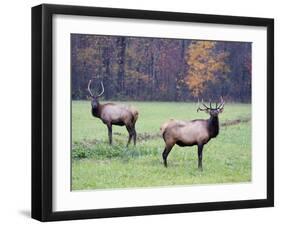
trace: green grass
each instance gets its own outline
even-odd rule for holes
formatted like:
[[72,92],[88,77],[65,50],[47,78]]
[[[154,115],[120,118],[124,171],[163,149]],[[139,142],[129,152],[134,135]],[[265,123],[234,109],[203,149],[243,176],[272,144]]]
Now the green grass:
[[[138,108],[140,114],[136,126],[138,137],[137,145],[126,148],[128,135],[125,127],[113,126],[113,146],[108,146],[107,128],[100,120],[91,116],[89,101],[72,101],[72,190],[141,187],[220,183],[247,182],[251,180],[251,121],[244,122],[234,125],[221,127],[219,136],[205,145],[203,155],[203,172],[197,170],[197,150],[196,146],[182,148],[175,145],[168,158],[168,168],[164,168],[161,155],[164,148],[164,141],[159,135],[159,129],[162,123],[171,118],[184,119],[208,118],[208,114],[196,112],[196,103],[150,102],[126,102]],[[238,119],[249,119],[251,115],[251,104],[226,104],[224,112],[220,116],[220,123]]]

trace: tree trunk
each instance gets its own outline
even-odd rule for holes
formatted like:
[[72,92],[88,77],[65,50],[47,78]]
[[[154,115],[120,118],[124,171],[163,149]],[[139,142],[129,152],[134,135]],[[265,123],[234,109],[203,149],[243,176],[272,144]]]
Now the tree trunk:
[[117,60],[118,68],[117,79],[117,83],[118,85],[117,90],[119,93],[119,94],[123,92],[124,90],[124,81],[125,73],[125,58],[126,44],[125,37],[118,37],[117,40]]

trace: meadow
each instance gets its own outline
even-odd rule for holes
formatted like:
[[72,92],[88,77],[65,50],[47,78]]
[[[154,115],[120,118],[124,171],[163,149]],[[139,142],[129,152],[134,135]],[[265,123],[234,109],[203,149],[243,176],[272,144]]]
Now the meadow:
[[139,111],[139,118],[136,124],[136,128],[138,135],[136,147],[132,144],[127,148],[128,133],[125,127],[113,126],[113,146],[108,145],[107,127],[99,119],[92,116],[90,110],[90,101],[72,101],[72,190],[119,188],[146,187],[180,185],[226,183],[247,182],[251,181],[251,104],[226,103],[224,111],[219,117],[221,126],[219,135],[204,146],[203,157],[203,171],[199,171],[197,167],[197,146],[181,148],[175,145],[168,158],[168,168],[163,167],[162,155],[164,144],[159,128],[164,122],[171,118],[189,120],[200,118],[204,119],[209,117],[205,112],[196,113],[197,103],[159,102],[124,102],[124,104],[135,106]]

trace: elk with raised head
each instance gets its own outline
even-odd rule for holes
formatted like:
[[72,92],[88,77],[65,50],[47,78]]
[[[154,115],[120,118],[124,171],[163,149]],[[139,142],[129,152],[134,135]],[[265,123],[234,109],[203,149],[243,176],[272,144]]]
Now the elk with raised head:
[[127,147],[130,143],[133,137],[134,145],[136,144],[136,138],[137,136],[135,128],[135,124],[138,118],[138,112],[134,107],[130,106],[126,106],[118,104],[112,103],[101,104],[99,101],[99,97],[103,96],[104,91],[104,87],[102,82],[101,81],[101,86],[102,90],[100,94],[96,95],[92,95],[94,94],[91,92],[91,85],[92,81],[90,79],[88,85],[88,90],[90,94],[91,102],[91,112],[93,116],[101,119],[103,123],[107,125],[108,131],[109,143],[112,144],[112,125],[125,126],[129,134],[129,138],[128,140]]
[[162,125],[161,130],[162,135],[165,142],[165,148],[162,155],[164,162],[164,166],[167,167],[167,158],[171,150],[176,143],[180,147],[197,145],[198,149],[198,168],[202,170],[202,161],[203,149],[204,145],[208,143],[210,139],[215,138],[219,133],[219,120],[218,116],[223,110],[225,102],[221,96],[221,101],[219,105],[217,102],[214,109],[210,101],[209,107],[202,102],[202,107],[199,106],[199,100],[197,111],[203,111],[209,114],[210,118],[205,120],[199,119],[188,121],[176,120],[172,119]]

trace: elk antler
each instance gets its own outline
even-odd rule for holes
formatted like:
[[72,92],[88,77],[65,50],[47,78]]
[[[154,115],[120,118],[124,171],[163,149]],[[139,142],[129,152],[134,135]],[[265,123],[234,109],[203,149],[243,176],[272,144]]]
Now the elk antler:
[[219,106],[218,105],[217,109],[223,109],[224,108],[225,100],[224,102],[222,95],[221,97],[221,102]]
[[[92,80],[89,80],[88,86],[88,90],[91,96],[94,97],[93,93],[91,91],[91,86]],[[101,93],[96,96],[97,97],[99,97],[103,95],[104,91],[104,87],[102,81],[101,84],[102,89]]]
[[212,107],[211,100],[209,100],[209,109],[214,109]]
[[217,101],[215,104],[215,108],[212,107],[212,104],[210,100],[209,104],[209,108],[206,104],[205,105],[202,98],[201,104],[205,107],[203,108],[200,107],[199,98],[198,101],[198,105],[197,112],[200,111],[216,110],[220,110],[223,109],[225,102],[221,96],[221,101],[218,107],[218,105]]
[[104,89],[103,82],[101,82],[102,92],[98,95],[96,96],[98,97],[102,96],[104,92]]
[[89,80],[88,86],[88,90],[91,96],[93,97],[93,95],[91,91],[91,88],[90,88],[92,80]]
[[205,105],[202,98],[201,103],[205,108],[200,108],[199,97],[198,99],[198,105],[197,112],[200,111],[205,111],[211,109]]

